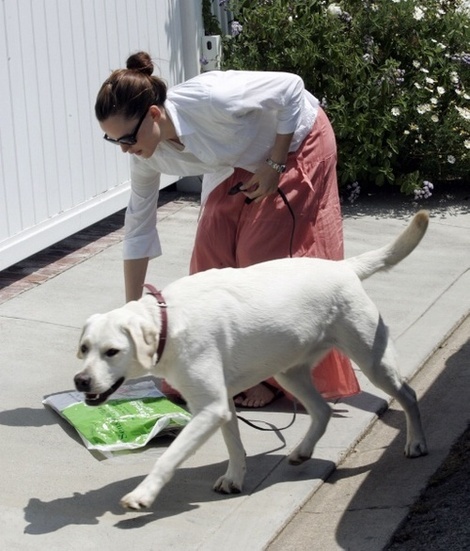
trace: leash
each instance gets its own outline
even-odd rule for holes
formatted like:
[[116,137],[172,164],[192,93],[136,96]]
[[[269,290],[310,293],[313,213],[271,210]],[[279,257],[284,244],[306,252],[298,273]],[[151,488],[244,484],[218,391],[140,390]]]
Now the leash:
[[277,191],[279,194],[284,203],[288,209],[292,218],[292,229],[290,238],[289,251],[289,257],[292,258],[293,254],[293,243],[294,235],[296,227],[296,220],[295,215],[291,206],[285,194],[282,189],[278,188]]
[[[296,226],[296,221],[295,214],[283,190],[278,187],[277,191],[285,205],[287,207],[292,218],[292,229],[290,238],[289,251],[289,257],[292,258],[293,254],[293,240],[295,232]],[[243,186],[243,182],[239,182],[231,188],[228,193],[230,195],[235,195],[243,190],[240,188]],[[254,200],[247,197],[245,200],[245,204],[250,205]]]
[[159,341],[157,351],[157,357],[156,364],[160,361],[162,355],[166,344],[167,338],[168,318],[167,309],[167,305],[161,291],[157,290],[153,285],[149,284],[144,284],[144,288],[146,288],[152,296],[154,296],[160,308],[161,316],[161,327]]
[[288,429],[295,423],[297,414],[297,402],[294,398],[293,403],[293,415],[291,421],[285,426],[280,428],[272,425],[271,424],[271,428],[261,427],[254,423],[261,423],[270,424],[264,421],[251,421],[241,416],[237,415],[237,419],[243,422],[252,428],[262,431],[271,432],[280,432]]
[[[286,426],[279,428],[275,427],[267,428],[258,426],[255,422],[249,420],[237,414],[237,419],[238,419],[252,428],[262,431],[278,432],[283,431],[291,427],[295,423],[297,415],[297,402],[294,398],[293,403],[293,416],[291,421]],[[296,221],[295,214],[283,190],[278,187],[277,192],[288,209],[292,219],[292,229],[290,237],[289,250],[289,257],[292,258],[293,254],[293,242],[296,226]],[[241,187],[244,183],[240,182],[229,190],[229,195],[234,195],[241,192]],[[254,200],[246,197],[245,202],[248,205]],[[267,423],[264,421],[257,421],[262,422]]]

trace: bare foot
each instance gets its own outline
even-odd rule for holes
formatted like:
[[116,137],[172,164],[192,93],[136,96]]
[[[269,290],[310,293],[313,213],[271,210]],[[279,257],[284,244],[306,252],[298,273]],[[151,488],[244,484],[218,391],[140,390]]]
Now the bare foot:
[[277,389],[266,383],[261,383],[248,389],[234,397],[234,402],[236,406],[252,408],[260,408],[264,407],[273,401],[282,392],[277,390]]

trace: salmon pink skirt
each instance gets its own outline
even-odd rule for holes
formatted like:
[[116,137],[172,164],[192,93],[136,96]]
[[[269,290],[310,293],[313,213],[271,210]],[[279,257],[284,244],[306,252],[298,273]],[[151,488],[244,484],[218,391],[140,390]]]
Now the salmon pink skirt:
[[[244,267],[264,261],[291,256],[296,257],[305,256],[336,260],[343,259],[343,235],[341,211],[337,185],[336,166],[337,155],[334,133],[326,114],[320,109],[312,130],[296,151],[289,154],[285,173],[281,175],[279,187],[284,193],[295,215],[295,229],[291,214],[278,193],[268,196],[258,203],[246,204],[244,194],[228,195],[230,188],[239,182],[247,182],[253,174],[237,167],[234,173],[209,194],[198,224],[194,248],[191,259],[190,272],[195,273],[213,268],[234,267]],[[358,393],[360,389],[349,359],[333,349],[317,366],[312,367],[312,380],[315,387],[325,398],[330,399],[349,396]]]

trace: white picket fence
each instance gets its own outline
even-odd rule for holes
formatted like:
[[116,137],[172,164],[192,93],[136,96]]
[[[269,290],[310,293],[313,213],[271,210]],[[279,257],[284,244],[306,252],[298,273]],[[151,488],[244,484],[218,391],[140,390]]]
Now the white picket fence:
[[[105,142],[94,116],[93,105],[100,85],[113,69],[124,67],[128,54],[142,49],[151,53],[160,74],[171,86],[199,73],[200,42],[203,35],[200,0],[2,0],[0,7],[0,157],[0,270],[5,268],[124,207],[128,196],[128,157],[117,148]],[[174,177],[163,178],[164,185],[175,181]]]

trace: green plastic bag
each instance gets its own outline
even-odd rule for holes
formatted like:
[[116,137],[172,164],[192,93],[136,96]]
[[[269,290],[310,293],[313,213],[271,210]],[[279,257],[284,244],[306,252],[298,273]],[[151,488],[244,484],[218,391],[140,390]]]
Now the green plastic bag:
[[44,398],[43,404],[52,408],[70,423],[77,431],[88,449],[104,452],[111,452],[136,449],[144,446],[157,435],[180,429],[188,423],[191,417],[189,413],[181,407],[168,400],[158,389],[152,379],[125,384],[113,394],[112,398],[100,406],[89,406],[84,403],[82,393],[73,391],[51,395]]

